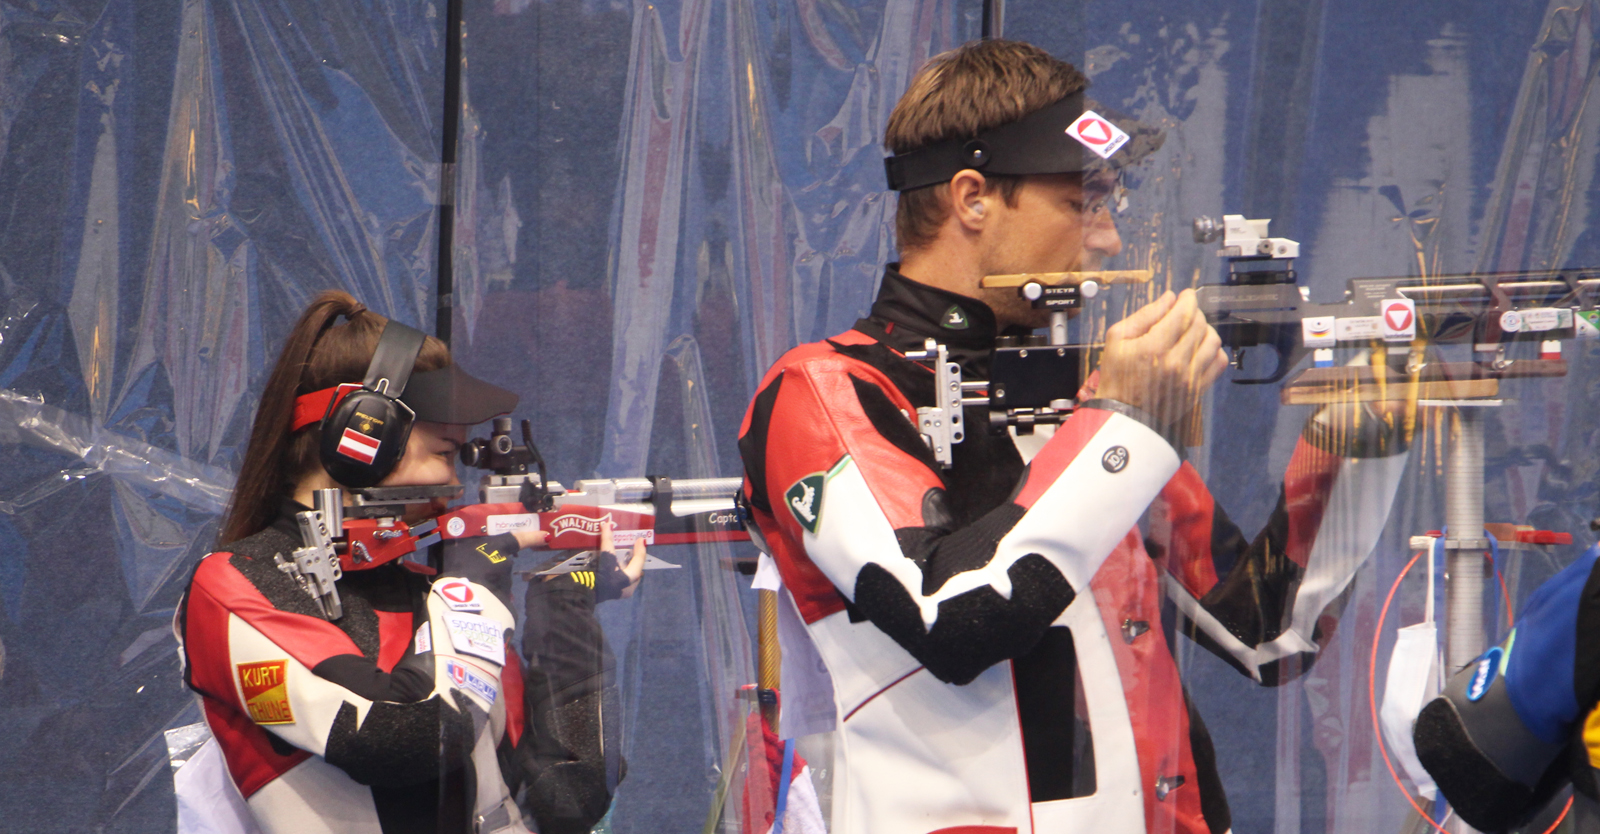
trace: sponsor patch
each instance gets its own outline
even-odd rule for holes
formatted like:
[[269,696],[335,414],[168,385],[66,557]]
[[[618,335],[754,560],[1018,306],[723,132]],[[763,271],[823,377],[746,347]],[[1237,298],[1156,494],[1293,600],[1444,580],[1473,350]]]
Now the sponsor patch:
[[453,646],[457,651],[502,665],[505,661],[505,646],[502,628],[499,623],[486,617],[467,613],[446,613],[443,618]]
[[461,580],[445,580],[434,584],[433,590],[445,603],[452,610],[456,611],[477,612],[482,610],[482,604],[471,584]]
[[1380,318],[1383,338],[1390,341],[1408,341],[1414,339],[1416,334],[1416,325],[1415,302],[1410,299],[1389,299],[1382,303]]
[[[615,522],[611,513],[607,513],[599,517],[593,517],[579,513],[566,513],[553,518],[549,524],[549,541],[566,534],[573,534],[594,537],[599,537],[606,522]],[[612,532],[613,546],[617,548],[630,547],[637,540],[642,539],[648,544],[654,544],[654,530],[635,529],[629,530],[614,528]],[[532,529],[538,529],[536,523]]]
[[431,622],[424,622],[416,631],[413,642],[413,654],[420,655],[432,651],[431,628]]
[[1541,332],[1572,327],[1572,310],[1568,308],[1539,308],[1521,311],[1521,323],[1523,331],[1534,332]]
[[1501,315],[1499,322],[1501,330],[1505,332],[1519,332],[1522,328],[1522,317],[1520,312],[1516,311],[1507,311]]
[[539,527],[537,514],[529,513],[507,514],[489,515],[486,521],[487,535],[497,535],[510,532],[525,531],[537,531]]
[[815,534],[818,528],[822,506],[822,494],[827,476],[827,472],[818,472],[805,476],[796,482],[785,492],[785,503],[798,523],[809,532]]
[[636,540],[643,539],[647,545],[654,545],[654,530],[613,530],[613,547],[618,548],[631,547]]
[[466,523],[461,517],[456,516],[449,519],[446,525],[447,532],[453,537],[460,537],[466,532]]
[[967,330],[970,326],[970,321],[964,310],[958,305],[952,304],[941,318],[941,326],[947,329],[956,330]]
[[1475,702],[1483,698],[1498,675],[1502,664],[1502,650],[1498,647],[1493,647],[1477,661],[1471,680],[1467,688],[1467,696],[1469,700]]
[[342,455],[361,462],[369,464],[373,462],[381,444],[377,439],[361,433],[351,428],[345,428],[337,447],[337,452]]
[[1118,445],[1106,450],[1102,457],[1102,465],[1105,470],[1114,474],[1121,472],[1127,467],[1130,459],[1129,451],[1124,446]]
[[1359,317],[1341,317],[1336,319],[1335,326],[1335,333],[1337,341],[1358,341],[1382,338],[1383,332],[1382,316],[1361,316]]
[[237,670],[247,712],[255,723],[266,725],[295,723],[287,692],[286,674],[288,660],[271,661],[237,664]]
[[1331,316],[1301,318],[1303,342],[1306,348],[1330,348],[1335,346],[1337,339],[1335,333],[1335,317]]
[[492,705],[497,697],[498,691],[494,683],[463,664],[453,661],[446,661],[445,668],[452,683],[458,688],[471,693]]
[[1600,339],[1600,310],[1594,311],[1581,311],[1577,313],[1575,320],[1578,336],[1585,339]]
[[597,518],[575,513],[569,513],[558,516],[551,521],[550,532],[552,538],[556,537],[568,532],[572,531],[591,536],[599,536],[606,522],[611,522],[613,517],[609,513]]
[[1103,159],[1107,159],[1129,141],[1129,135],[1103,117],[1091,110],[1086,110],[1073,125],[1066,129],[1067,134]]

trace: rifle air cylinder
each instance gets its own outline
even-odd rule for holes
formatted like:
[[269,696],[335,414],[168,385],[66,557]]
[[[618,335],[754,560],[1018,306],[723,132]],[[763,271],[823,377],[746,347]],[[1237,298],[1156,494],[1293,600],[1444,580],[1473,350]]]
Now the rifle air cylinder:
[[[672,479],[671,484],[674,499],[714,498],[728,498],[736,494],[742,486],[743,480],[739,478],[709,478],[705,479]],[[643,502],[653,498],[655,488],[652,479],[641,477],[615,479],[610,481],[579,481],[573,486],[575,492],[588,492],[602,488],[611,488],[615,490],[614,495],[610,500],[620,503]]]

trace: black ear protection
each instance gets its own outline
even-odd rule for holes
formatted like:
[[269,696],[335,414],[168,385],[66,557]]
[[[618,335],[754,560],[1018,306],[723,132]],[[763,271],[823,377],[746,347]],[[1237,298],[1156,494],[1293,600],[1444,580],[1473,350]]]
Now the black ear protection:
[[385,326],[361,386],[340,386],[351,390],[341,398],[332,398],[321,423],[320,461],[332,479],[347,487],[358,489],[374,486],[391,472],[403,454],[416,417],[413,409],[400,401],[426,337],[421,331],[391,320]]

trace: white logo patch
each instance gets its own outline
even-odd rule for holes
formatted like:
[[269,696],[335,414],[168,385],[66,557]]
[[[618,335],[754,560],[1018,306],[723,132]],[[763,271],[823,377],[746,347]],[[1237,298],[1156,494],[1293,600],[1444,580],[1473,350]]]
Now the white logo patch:
[[466,527],[465,521],[460,516],[450,518],[446,526],[447,532],[454,537],[460,537],[465,533]]
[[419,655],[432,651],[431,632],[431,623],[425,621],[417,630],[413,642],[413,653]]
[[456,687],[477,696],[492,705],[497,697],[497,689],[493,683],[475,672],[463,664],[452,661],[447,661],[445,666],[446,672]]
[[1301,318],[1303,343],[1306,348],[1330,348],[1336,346],[1337,338],[1335,332],[1335,316],[1303,317]]
[[1072,126],[1066,129],[1067,134],[1103,159],[1107,159],[1129,141],[1129,135],[1103,117],[1093,111],[1086,110]]
[[458,651],[487,660],[502,666],[505,661],[505,649],[502,628],[498,623],[488,618],[473,614],[460,614],[453,613],[444,615],[444,620],[454,648]]
[[490,515],[487,519],[487,534],[491,536],[509,532],[524,531],[537,531],[539,527],[537,514],[529,513],[521,513],[517,514],[510,514]]
[[1361,317],[1343,317],[1336,319],[1335,326],[1336,340],[1341,341],[1354,341],[1380,338],[1383,332],[1382,316],[1363,316]]
[[1415,302],[1410,299],[1392,299],[1383,302],[1381,318],[1384,339],[1391,341],[1402,341],[1414,339],[1416,334]]
[[482,604],[471,585],[463,580],[445,580],[434,585],[433,590],[445,603],[451,610],[458,611],[477,612],[482,610]]
[[1573,316],[1571,308],[1540,308],[1522,311],[1521,318],[1524,329],[1531,332],[1542,332],[1557,329],[1565,329],[1573,326]]

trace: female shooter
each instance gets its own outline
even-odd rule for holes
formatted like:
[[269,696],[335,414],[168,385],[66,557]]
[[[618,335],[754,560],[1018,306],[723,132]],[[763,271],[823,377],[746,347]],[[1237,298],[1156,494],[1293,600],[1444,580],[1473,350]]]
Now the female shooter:
[[[505,643],[516,623],[509,602],[513,554],[544,539],[540,531],[447,541],[437,572],[400,558],[415,549],[413,526],[441,513],[456,481],[455,456],[469,426],[512,410],[517,396],[461,372],[442,342],[370,312],[346,293],[322,293],[300,316],[266,385],[217,550],[200,561],[175,620],[186,674],[250,817],[263,832],[527,832],[526,812],[540,832],[588,830],[610,803],[603,771],[563,750],[529,704],[547,700],[541,671],[523,668]],[[332,592],[321,594],[316,571],[318,552],[326,554]],[[341,553],[328,546],[328,527],[350,536]],[[392,506],[374,511],[374,495]]]

